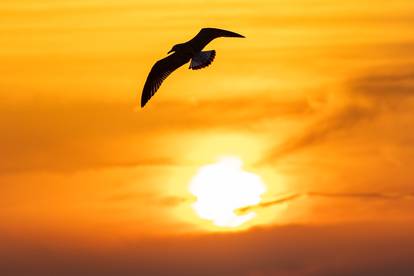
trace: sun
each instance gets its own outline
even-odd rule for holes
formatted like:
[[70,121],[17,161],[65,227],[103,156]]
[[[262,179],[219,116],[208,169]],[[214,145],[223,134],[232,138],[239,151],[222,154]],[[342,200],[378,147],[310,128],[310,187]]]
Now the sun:
[[265,186],[260,177],[253,173],[242,170],[242,160],[232,157],[227,157],[221,159],[216,163],[201,167],[190,183],[190,191],[195,197],[197,201],[193,204],[193,208],[201,219],[210,220],[215,226],[231,228],[237,227],[253,219],[256,215],[253,211],[242,215],[236,212],[237,209],[247,206],[259,204],[261,200],[261,196],[266,190]]

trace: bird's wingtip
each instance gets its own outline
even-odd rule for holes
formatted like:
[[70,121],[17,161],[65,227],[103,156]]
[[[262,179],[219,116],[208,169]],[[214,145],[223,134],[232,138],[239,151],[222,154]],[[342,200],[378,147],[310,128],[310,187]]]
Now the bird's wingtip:
[[238,38],[247,38],[245,36],[238,33],[236,33],[232,32],[232,36]]

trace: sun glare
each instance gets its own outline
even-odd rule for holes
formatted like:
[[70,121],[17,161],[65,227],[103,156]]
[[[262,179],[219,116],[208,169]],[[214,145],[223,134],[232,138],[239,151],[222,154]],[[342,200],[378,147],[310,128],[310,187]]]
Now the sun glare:
[[242,166],[242,161],[237,158],[226,157],[219,160],[217,163],[204,166],[200,168],[197,174],[192,180],[190,184],[190,192],[196,197],[196,201],[193,205],[194,210],[201,218],[212,221],[216,226],[223,227],[238,227],[257,216],[253,211],[242,215],[237,214],[236,210],[242,207],[258,204],[261,200],[261,196],[266,190],[265,186],[259,176],[251,172],[243,171]]

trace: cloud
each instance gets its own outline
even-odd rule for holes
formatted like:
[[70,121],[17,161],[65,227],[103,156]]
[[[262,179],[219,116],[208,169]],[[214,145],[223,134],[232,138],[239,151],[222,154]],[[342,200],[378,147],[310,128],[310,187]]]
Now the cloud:
[[175,207],[180,205],[184,203],[192,202],[194,199],[190,197],[174,196],[176,195],[162,196],[162,197],[157,194],[153,193],[142,193],[130,192],[126,192],[122,193],[115,194],[107,198],[106,197],[106,201],[113,203],[118,203],[133,202],[138,200],[141,202],[145,202],[146,204],[165,207]]
[[303,194],[294,194],[284,197],[283,197],[270,201],[263,202],[259,204],[255,205],[248,206],[241,208],[238,209],[237,212],[242,214],[248,212],[252,210],[266,208],[290,202],[298,199],[303,196],[305,195]]
[[[349,199],[370,200],[414,200],[414,193],[390,193],[368,192],[340,192],[336,193],[330,192],[313,192],[296,193],[289,195],[279,197],[273,200],[262,202],[258,204],[240,208],[235,212],[242,214],[259,209],[263,209],[299,200],[303,198]],[[190,197],[172,196],[167,196],[161,197],[155,194],[144,193],[146,194],[129,192],[130,193],[121,193],[112,196],[106,199],[111,202],[128,202],[137,200],[144,201],[149,204],[167,207],[176,207],[185,203],[193,202],[195,199]]]
[[392,110],[397,111],[407,106],[414,95],[414,71],[412,65],[407,65],[394,68],[381,69],[377,69],[362,76],[356,77],[345,83],[345,94],[339,92],[337,97],[344,97],[342,106],[334,107],[329,112],[321,111],[322,116],[296,135],[287,138],[285,142],[271,149],[259,164],[266,164],[275,162],[279,159],[314,146],[322,144],[328,140],[333,139],[338,133],[349,132],[366,122],[375,120],[379,115]]
[[260,203],[260,204],[248,206],[238,209],[237,212],[242,214],[253,210],[266,208],[271,207],[290,202],[295,201],[301,198],[307,197],[316,198],[336,198],[351,199],[374,200],[414,200],[414,193],[398,194],[391,194],[371,192],[365,193],[339,193],[317,192],[307,192],[305,193],[298,193],[290,195],[273,200]]
[[180,163],[176,157],[168,153],[170,146],[169,134],[181,134],[217,130],[248,131],[257,130],[262,122],[282,117],[303,116],[312,111],[306,101],[291,102],[250,98],[242,99],[227,99],[191,102],[155,102],[147,108],[133,113],[133,103],[76,102],[72,103],[52,102],[39,103],[35,106],[29,103],[16,106],[6,106],[0,110],[0,130],[3,134],[0,138],[0,150],[10,158],[0,159],[0,172],[8,172],[38,170],[51,171],[72,171],[113,167],[167,165],[176,165]]
[[360,96],[375,104],[372,108],[397,107],[402,105],[407,100],[414,96],[414,64],[398,67],[392,67],[382,71],[375,72],[354,79],[348,83],[349,88],[352,96]]
[[352,198],[382,200],[395,200],[408,199],[412,199],[414,198],[414,194],[409,193],[405,194],[395,194],[377,193],[373,192],[367,193],[336,193],[316,192],[310,192],[306,193],[307,196],[316,197],[337,198]]
[[285,142],[271,150],[269,154],[259,163],[261,164],[265,164],[276,161],[291,154],[309,147],[321,144],[331,138],[337,133],[341,131],[348,130],[364,120],[372,117],[374,114],[372,110],[362,107],[354,105],[350,105],[340,109],[313,124],[301,133],[297,135],[287,138]]

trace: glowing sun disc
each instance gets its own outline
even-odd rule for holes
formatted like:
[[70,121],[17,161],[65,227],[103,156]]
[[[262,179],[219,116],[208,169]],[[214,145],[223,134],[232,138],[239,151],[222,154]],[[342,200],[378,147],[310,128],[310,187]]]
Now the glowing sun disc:
[[227,158],[223,158],[216,163],[204,166],[200,168],[197,174],[192,180],[190,184],[190,191],[197,199],[193,206],[194,209],[201,218],[212,221],[216,226],[225,227],[237,227],[252,219],[257,215],[253,211],[246,214],[240,215],[235,212],[238,208],[258,204],[261,200],[261,195],[266,191],[265,186],[258,175],[248,172],[242,170],[242,161],[238,158]]

